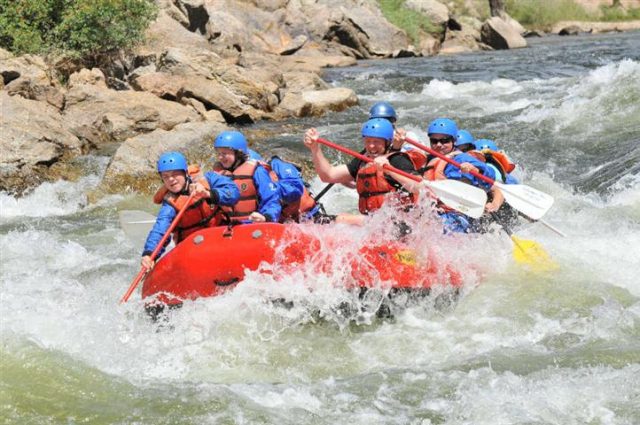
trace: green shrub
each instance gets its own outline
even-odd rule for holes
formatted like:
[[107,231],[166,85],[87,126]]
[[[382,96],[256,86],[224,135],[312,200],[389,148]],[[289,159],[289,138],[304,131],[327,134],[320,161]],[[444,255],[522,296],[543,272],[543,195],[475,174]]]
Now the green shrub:
[[439,34],[442,30],[433,25],[429,19],[420,13],[409,9],[404,6],[404,0],[379,0],[380,7],[385,18],[394,25],[404,30],[415,44],[419,41],[421,32],[432,34]]
[[55,29],[55,35],[61,47],[85,55],[91,53],[98,53],[130,47],[144,37],[144,31],[155,16],[155,7],[149,0],[77,0],[70,3],[64,12],[60,23]]
[[601,20],[610,22],[619,21],[633,20],[640,19],[640,8],[634,8],[626,10],[619,7],[611,7],[603,6],[600,8],[602,15]]
[[20,53],[37,53],[44,49],[48,43],[54,27],[59,19],[59,13],[64,4],[65,0],[0,0],[0,46],[12,51]]
[[557,22],[565,20],[577,20],[582,21],[595,19],[590,15],[580,6],[572,0],[507,0],[505,3],[505,8],[508,14],[525,26],[539,28],[548,28]]
[[156,16],[157,10],[153,0],[0,0],[0,46],[17,53],[45,53],[52,50],[62,50],[82,56],[94,55],[132,46],[143,38],[145,29]]

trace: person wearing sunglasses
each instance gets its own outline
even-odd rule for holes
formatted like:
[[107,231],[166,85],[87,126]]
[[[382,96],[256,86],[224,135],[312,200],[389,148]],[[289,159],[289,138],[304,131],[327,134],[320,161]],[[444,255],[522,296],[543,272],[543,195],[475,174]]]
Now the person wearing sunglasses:
[[[437,157],[430,160],[422,171],[426,180],[437,180],[448,179],[459,180],[480,188],[488,192],[492,189],[490,185],[469,173],[473,171],[484,175],[495,180],[495,172],[484,162],[469,153],[462,152],[456,148],[456,141],[458,134],[457,124],[449,118],[438,118],[430,123],[427,130],[431,148],[435,151],[452,159],[459,163],[459,168]],[[461,213],[452,210],[439,203],[438,210],[444,221],[446,231],[463,232],[473,231],[473,220]]]

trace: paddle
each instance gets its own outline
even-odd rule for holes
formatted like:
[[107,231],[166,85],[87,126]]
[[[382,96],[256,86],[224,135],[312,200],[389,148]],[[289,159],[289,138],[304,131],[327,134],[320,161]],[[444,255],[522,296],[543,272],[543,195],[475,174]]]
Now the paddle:
[[[386,164],[382,168],[423,184],[432,191],[434,195],[446,205],[463,213],[471,217],[478,218],[484,213],[484,208],[487,198],[486,193],[482,190],[462,182],[453,180],[425,181],[420,177],[398,169]],[[318,142],[368,163],[373,162],[373,159],[322,138],[317,138]]]
[[[523,239],[513,234],[513,233],[508,227],[502,226],[502,230],[511,238],[516,248],[513,251],[513,258],[517,263],[526,265],[530,267],[535,271],[546,271],[555,270],[559,268],[558,264],[552,260],[550,256],[542,246],[538,243],[536,241]],[[494,220],[498,221],[495,217],[495,213],[490,214],[494,216]]]
[[[151,260],[154,260],[179,222],[182,216],[187,209],[196,193],[194,191],[189,197],[174,219],[170,226],[150,256]],[[149,270],[142,266],[139,272],[132,282],[127,291],[121,299],[119,303],[126,303],[133,292],[140,282],[145,277]]]
[[[514,235],[509,229],[502,227],[504,231],[508,234],[514,243],[517,249],[513,251],[513,255],[516,262],[529,265],[539,271],[557,269],[557,264],[551,260],[549,255],[540,244],[534,241],[522,239]],[[518,195],[508,197],[505,192],[505,199],[513,207],[526,216],[536,215],[544,210],[540,216],[548,210],[553,202],[553,198],[546,194],[524,185],[509,185],[512,186],[519,186],[523,188]],[[462,166],[451,158],[445,156],[434,150],[409,138],[404,138],[407,142],[434,155],[459,168]],[[472,172],[473,175],[492,185],[498,185],[504,194],[504,185],[478,173]],[[536,199],[542,199],[542,206],[536,205]],[[526,209],[523,211],[517,207]],[[531,194],[529,198],[526,194]]]
[[313,196],[314,201],[318,202],[335,184],[336,183],[328,183],[314,198]]
[[156,217],[155,216],[144,211],[136,210],[120,210],[118,213],[120,226],[127,237],[134,243],[136,247],[142,247],[149,233],[156,221]]
[[[483,181],[499,188],[503,193],[506,202],[514,208],[534,220],[538,220],[549,210],[554,201],[553,197],[545,193],[526,185],[519,184],[515,185],[508,185],[498,182],[475,171],[471,171],[470,174]],[[407,142],[461,169],[461,164],[450,158],[420,143],[409,138],[404,138]]]

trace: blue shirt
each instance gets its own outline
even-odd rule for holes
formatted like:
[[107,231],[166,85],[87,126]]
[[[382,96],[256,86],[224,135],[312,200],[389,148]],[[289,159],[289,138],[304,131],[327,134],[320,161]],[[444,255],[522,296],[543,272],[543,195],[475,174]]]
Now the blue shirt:
[[[212,197],[217,198],[217,204],[225,206],[233,206],[239,201],[240,193],[235,183],[229,178],[213,172],[207,172],[203,175],[210,187],[212,193]],[[173,206],[164,199],[156,219],[156,221],[146,240],[142,256],[149,255],[153,252],[171,225],[178,213]],[[163,253],[166,246],[172,238],[168,238],[164,248],[159,252],[158,258]]]
[[278,186],[271,178],[268,171],[262,166],[258,165],[255,170],[253,178],[254,183],[258,197],[258,212],[264,216],[269,222],[278,222],[282,208],[280,202],[280,196]]
[[284,204],[289,204],[298,201],[303,195],[305,186],[300,172],[296,166],[290,163],[282,160],[275,155],[270,161],[271,169],[274,171],[278,178],[277,184],[280,197]]
[[[457,167],[451,164],[447,164],[444,170],[444,174],[447,179],[460,180],[465,179],[471,182],[475,186],[479,187],[487,191],[493,186],[481,180],[468,173],[464,173]],[[479,173],[493,180],[496,179],[495,171],[489,167],[489,165],[466,153],[461,153],[452,158],[459,163],[470,163],[478,169]]]

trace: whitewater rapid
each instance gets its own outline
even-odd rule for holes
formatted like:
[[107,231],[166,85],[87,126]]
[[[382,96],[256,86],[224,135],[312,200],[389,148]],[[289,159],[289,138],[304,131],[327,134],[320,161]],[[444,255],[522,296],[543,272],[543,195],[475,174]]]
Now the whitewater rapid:
[[[515,233],[540,243],[560,266],[556,271],[541,274],[517,267],[511,260],[506,236],[498,234],[414,242],[435,244],[453,261],[484,264],[482,275],[470,275],[458,303],[439,309],[432,300],[405,308],[392,319],[382,320],[368,314],[346,322],[331,306],[352,296],[334,285],[344,270],[311,278],[303,270],[276,284],[268,274],[252,273],[233,291],[220,297],[186,302],[183,308],[172,312],[168,326],[150,323],[137,293],[127,305],[117,303],[139,268],[140,246],[119,228],[117,211],[125,208],[155,212],[149,198],[119,195],[92,200],[108,158],[93,158],[97,171],[76,182],[45,183],[23,199],[0,193],[0,416],[5,423],[87,423],[458,424],[640,424],[640,203],[640,58],[616,53],[626,45],[638,45],[639,36],[622,35],[582,40],[580,53],[569,53],[561,46],[542,43],[528,52],[499,52],[421,61],[373,62],[358,68],[332,71],[335,82],[356,88],[362,105],[347,112],[301,122],[299,131],[285,135],[281,144],[299,151],[303,128],[314,124],[324,136],[354,148],[369,105],[378,100],[391,100],[400,115],[399,124],[424,140],[427,121],[438,116],[453,116],[478,137],[493,138],[516,160],[526,183],[553,195],[557,201],[545,219],[568,234],[564,239],[539,224],[523,224]],[[323,199],[330,212],[355,211],[356,196],[351,190],[336,185]],[[382,228],[376,223],[371,230],[341,230],[357,241]],[[295,301],[290,310],[266,300],[284,295]],[[610,43],[612,55],[604,56],[602,44]],[[324,185],[315,179],[312,187],[318,192]],[[527,57],[541,51],[545,54],[535,60]],[[496,65],[491,71],[481,68],[489,62]],[[347,158],[327,153],[335,161]]]

